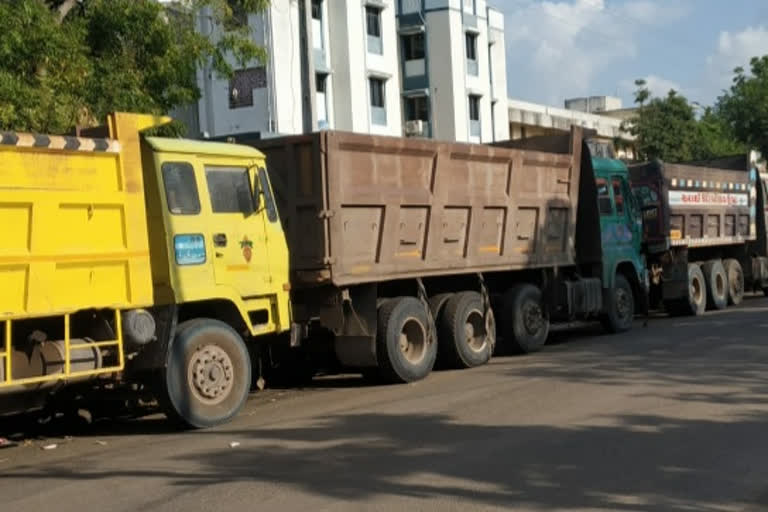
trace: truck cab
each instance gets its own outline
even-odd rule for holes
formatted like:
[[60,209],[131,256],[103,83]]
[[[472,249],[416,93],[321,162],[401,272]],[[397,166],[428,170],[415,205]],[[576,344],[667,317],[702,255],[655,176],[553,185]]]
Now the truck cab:
[[159,345],[139,358],[139,364],[160,369],[159,397],[169,415],[192,427],[204,427],[225,422],[240,410],[252,385],[251,361],[259,352],[254,349],[260,337],[288,332],[291,325],[288,248],[276,207],[263,153],[253,148],[233,144],[150,137],[142,142],[142,153],[155,317],[167,319],[172,328],[165,329]]
[[642,253],[642,215],[640,207],[632,192],[629,180],[629,172],[627,166],[619,160],[592,156],[592,162],[598,193],[598,209],[600,217],[600,228],[603,257],[603,277],[605,286],[609,288],[614,286],[614,277],[623,269],[629,275],[634,275],[641,286],[647,287],[646,280],[647,276],[645,259]]

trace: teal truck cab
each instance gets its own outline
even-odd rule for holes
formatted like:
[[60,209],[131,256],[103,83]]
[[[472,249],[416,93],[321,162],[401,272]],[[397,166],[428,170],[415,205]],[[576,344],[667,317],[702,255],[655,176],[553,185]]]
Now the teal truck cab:
[[[594,138],[589,131],[585,131],[585,138],[581,148],[579,190],[576,217],[575,244],[576,256],[574,266],[558,268],[550,294],[545,294],[544,301],[551,323],[599,319],[609,332],[621,332],[630,329],[636,313],[647,312],[649,280],[643,248],[642,210],[631,189],[628,166],[614,156],[612,144]],[[566,151],[567,139],[566,135],[550,135],[520,140],[499,142],[494,145],[528,150],[561,153]]]
[[615,294],[620,307],[626,307],[627,281],[634,291],[635,304],[641,309],[645,309],[647,305],[648,277],[645,257],[642,251],[642,215],[640,206],[631,190],[628,167],[621,161],[613,158],[591,156],[592,166],[597,187],[597,198],[602,256],[602,273],[604,289]]

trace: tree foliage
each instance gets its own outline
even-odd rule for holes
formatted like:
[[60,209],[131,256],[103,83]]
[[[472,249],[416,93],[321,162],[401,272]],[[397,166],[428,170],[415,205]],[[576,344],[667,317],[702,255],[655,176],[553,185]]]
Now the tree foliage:
[[[639,160],[648,160],[656,158],[672,162],[705,159],[735,154],[744,151],[744,147],[736,139],[730,126],[717,109],[701,107],[697,104],[691,102],[674,90],[670,90],[664,98],[653,97],[647,88],[644,80],[636,80],[638,88],[635,94],[635,101],[638,105],[637,114],[622,126],[626,131],[635,137],[635,145]],[[697,108],[702,108],[703,114],[697,118]]]
[[759,149],[763,155],[768,156],[768,55],[751,59],[750,66],[751,73],[747,73],[743,68],[736,68],[732,86],[718,99],[717,108],[725,122],[739,140],[750,147]]
[[[100,121],[111,111],[133,111],[162,114],[174,107],[194,103],[200,96],[195,73],[199,67],[209,65],[214,73],[230,77],[234,69],[265,58],[265,50],[252,42],[247,23],[242,23],[244,15],[265,9],[269,0],[180,0],[174,3],[161,3],[156,0],[0,0],[0,108],[0,129],[61,133],[71,130],[75,125],[88,125]],[[201,27],[220,27],[212,37],[197,28]]]

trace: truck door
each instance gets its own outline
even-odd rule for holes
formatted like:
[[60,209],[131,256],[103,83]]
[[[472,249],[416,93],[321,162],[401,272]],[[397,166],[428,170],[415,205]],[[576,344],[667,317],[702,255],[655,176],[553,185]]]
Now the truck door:
[[637,212],[633,212],[633,204],[630,191],[625,180],[620,176],[613,176],[609,178],[597,178],[601,231],[601,239],[606,263],[627,260],[634,261],[641,229],[637,222],[639,218]]
[[205,181],[211,206],[210,238],[212,247],[213,262],[216,284],[234,289],[241,298],[253,298],[268,295],[271,289],[269,257],[267,251],[264,210],[255,208],[252,191],[257,179],[255,167],[243,165],[242,162],[236,164],[208,161],[203,164]]

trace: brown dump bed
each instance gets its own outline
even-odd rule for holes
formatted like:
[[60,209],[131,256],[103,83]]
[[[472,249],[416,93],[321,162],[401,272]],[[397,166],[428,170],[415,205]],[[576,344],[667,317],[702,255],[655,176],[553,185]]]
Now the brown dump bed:
[[330,131],[307,135],[259,141],[253,145],[264,151],[290,249],[293,277],[297,285],[331,283],[340,286],[412,277],[573,264],[576,215],[580,170],[581,132],[574,129],[569,152],[562,154],[465,144],[365,135]]
[[698,247],[739,244],[755,239],[756,173],[751,168],[747,155],[689,164],[671,164],[659,161],[631,166],[630,171],[632,185],[642,205],[644,221],[644,233],[649,246],[664,250],[664,245]]

